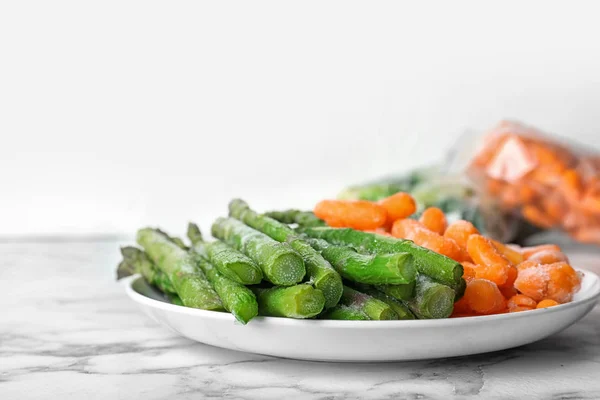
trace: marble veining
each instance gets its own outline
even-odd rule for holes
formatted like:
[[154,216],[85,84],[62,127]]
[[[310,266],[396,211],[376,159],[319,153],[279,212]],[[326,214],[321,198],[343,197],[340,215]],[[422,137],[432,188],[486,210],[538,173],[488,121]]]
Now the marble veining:
[[127,298],[121,285],[114,282],[114,269],[119,257],[117,240],[96,241],[0,242],[0,399],[166,399],[226,398],[241,399],[450,399],[484,398],[489,399],[600,399],[600,308],[594,309],[586,318],[563,332],[536,343],[507,351],[459,358],[398,363],[324,363],[289,360],[219,349],[185,339],[158,325],[139,311],[136,305]]

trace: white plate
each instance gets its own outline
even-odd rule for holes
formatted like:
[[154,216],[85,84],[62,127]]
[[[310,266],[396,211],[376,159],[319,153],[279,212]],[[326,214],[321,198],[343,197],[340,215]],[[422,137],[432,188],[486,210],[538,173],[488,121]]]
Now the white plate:
[[202,310],[173,305],[169,303],[138,276],[128,278],[126,285],[128,295],[153,319],[190,339],[214,346],[246,352],[296,359],[327,361],[392,361],[426,359],[460,356],[502,350],[531,343],[561,331],[586,315],[594,306],[600,295],[600,278],[594,273],[584,271],[584,276],[581,289],[571,303],[544,309],[509,314],[436,320],[380,321],[299,320],[270,317],[257,317],[245,326],[235,321],[229,313]]

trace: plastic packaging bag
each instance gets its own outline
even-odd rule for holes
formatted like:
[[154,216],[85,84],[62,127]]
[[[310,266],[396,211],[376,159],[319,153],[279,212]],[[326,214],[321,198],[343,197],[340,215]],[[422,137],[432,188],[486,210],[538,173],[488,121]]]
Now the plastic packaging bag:
[[563,143],[558,139],[533,128],[516,122],[503,122],[483,136],[483,145],[471,159],[466,171],[474,186],[482,202],[496,205],[497,209],[506,215],[515,214],[537,227],[544,229],[562,229],[578,241],[600,244],[600,155],[589,149],[583,149],[571,144]]

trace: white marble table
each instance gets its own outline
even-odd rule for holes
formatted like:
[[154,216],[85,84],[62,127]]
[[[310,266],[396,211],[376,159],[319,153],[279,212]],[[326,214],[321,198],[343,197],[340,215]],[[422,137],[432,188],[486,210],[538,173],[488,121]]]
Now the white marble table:
[[114,282],[114,271],[118,258],[118,245],[125,242],[112,239],[97,240],[29,242],[17,241],[0,242],[0,399],[164,399],[184,399],[218,397],[242,399],[348,398],[353,399],[447,399],[452,398],[519,399],[600,399],[600,308],[596,308],[583,320],[559,334],[534,344],[507,351],[460,358],[400,363],[354,364],[319,363],[279,359],[219,349],[187,340],[158,325],[140,312],[125,295],[122,286]]

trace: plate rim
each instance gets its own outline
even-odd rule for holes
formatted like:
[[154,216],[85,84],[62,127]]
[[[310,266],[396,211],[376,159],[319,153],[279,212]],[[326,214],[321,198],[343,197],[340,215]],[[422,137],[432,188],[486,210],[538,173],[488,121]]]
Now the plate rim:
[[[597,302],[600,297],[600,277],[596,273],[583,269],[575,269],[593,279],[592,286],[596,290],[587,297],[549,308],[537,309],[524,312],[452,318],[417,320],[354,321],[344,320],[297,319],[281,317],[258,316],[252,319],[248,324],[263,324],[286,325],[301,327],[305,326],[331,328],[355,328],[366,329],[399,328],[414,329],[442,327],[448,327],[456,325],[457,323],[470,325],[479,323],[531,317],[545,313],[553,313]],[[172,312],[211,319],[219,319],[241,325],[231,313],[214,311],[181,306],[156,300],[140,293],[133,288],[134,283],[143,278],[138,273],[120,280],[124,283],[127,295],[134,301],[150,307]]]

